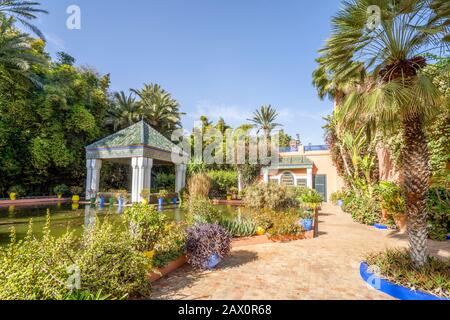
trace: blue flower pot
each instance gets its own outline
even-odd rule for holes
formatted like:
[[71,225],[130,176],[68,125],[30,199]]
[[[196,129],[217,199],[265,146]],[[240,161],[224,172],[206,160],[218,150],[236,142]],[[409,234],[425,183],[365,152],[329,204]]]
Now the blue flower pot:
[[344,201],[342,200],[338,200],[338,202],[337,202],[339,207],[342,207],[344,205]]
[[162,198],[160,198],[159,197],[158,202],[159,207],[163,207],[164,203],[164,199]]
[[313,230],[313,219],[301,219],[300,222],[300,224],[305,231],[309,231]]
[[173,199],[173,204],[176,205],[177,205],[178,201],[178,199],[179,198],[175,197]]
[[221,262],[221,258],[216,254],[213,254],[209,259],[207,266],[208,269],[212,269],[216,268],[219,263]]
[[119,199],[118,197],[118,205],[119,207],[123,207],[124,205],[124,199],[120,197]]
[[99,205],[100,207],[104,207],[105,205],[105,198],[104,197],[100,197],[99,201]]

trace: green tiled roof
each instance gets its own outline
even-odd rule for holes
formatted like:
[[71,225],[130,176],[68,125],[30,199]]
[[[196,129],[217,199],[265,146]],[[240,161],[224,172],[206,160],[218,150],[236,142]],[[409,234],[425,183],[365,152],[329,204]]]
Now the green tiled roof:
[[175,146],[174,144],[144,121],[140,121],[140,122],[107,137],[99,141],[92,144],[87,147],[88,150],[103,148],[114,148],[136,146],[145,146],[169,152],[171,152]]
[[308,168],[313,167],[314,163],[310,159],[305,156],[280,156],[278,164],[272,164],[271,169],[287,169],[304,168]]

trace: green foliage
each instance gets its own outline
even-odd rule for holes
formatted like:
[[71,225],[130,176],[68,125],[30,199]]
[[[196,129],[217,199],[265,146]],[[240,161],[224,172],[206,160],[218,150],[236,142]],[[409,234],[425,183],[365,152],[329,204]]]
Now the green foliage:
[[381,181],[377,188],[377,192],[381,200],[381,204],[383,209],[387,210],[390,214],[403,213],[405,212],[405,201],[402,192],[401,188],[394,183],[391,182]]
[[211,181],[208,175],[204,173],[198,173],[191,176],[188,181],[187,188],[190,197],[199,197],[208,198],[211,187]]
[[24,187],[19,185],[15,185],[17,186],[13,186],[8,189],[8,194],[15,193],[17,197],[25,196],[26,195],[26,191]]
[[197,223],[218,223],[221,219],[222,214],[220,210],[208,199],[201,197],[189,197],[188,201],[183,205],[188,209],[187,220],[190,224]]
[[[50,227],[50,214],[47,221],[41,240],[32,234],[32,222],[25,240],[17,241],[13,229],[10,245],[0,248],[0,299],[13,300],[51,300],[78,299],[87,300],[110,299],[121,299],[125,297],[148,296],[150,288],[148,280],[149,260],[140,252],[135,249],[134,239],[130,236],[130,232],[114,226],[107,218],[102,222],[97,220],[94,226],[86,231],[82,238],[76,238],[70,231],[60,237],[52,237]],[[77,267],[80,271],[81,291],[72,292],[68,289],[69,277],[73,274],[68,267]]]
[[249,216],[244,216],[240,215],[234,218],[225,218],[220,221],[220,225],[228,231],[234,237],[249,237],[255,235],[258,227],[257,222]]
[[222,196],[226,195],[228,191],[232,188],[237,186],[238,182],[238,175],[236,171],[216,170],[206,172],[211,181],[211,189],[210,193],[214,196]]
[[303,231],[303,230],[299,222],[301,218],[300,210],[296,209],[290,209],[292,210],[280,211],[268,210],[264,210],[255,215],[259,226],[263,227],[269,235],[273,237],[282,236],[293,236],[300,235]]
[[351,215],[354,221],[364,224],[371,225],[380,222],[381,218],[381,208],[380,203],[377,199],[365,196],[358,195],[351,191],[349,191],[346,196],[344,200],[344,205],[342,209]]
[[427,207],[428,209],[428,230],[430,238],[436,240],[445,241],[447,236],[450,232],[450,198],[449,191],[444,188],[433,188],[429,190]]
[[316,210],[320,207],[323,202],[324,201],[322,196],[315,190],[307,188],[303,188],[297,193],[300,193],[298,199],[300,203],[301,204],[305,207],[311,209]]
[[55,186],[53,190],[55,194],[60,195],[67,195],[69,192],[69,187],[67,185],[63,184]]
[[159,172],[161,173],[157,173],[154,181],[157,188],[161,188],[173,190],[175,189],[175,174],[167,173]]
[[433,257],[428,257],[427,264],[420,269],[416,268],[412,260],[409,252],[405,250],[391,249],[383,252],[371,254],[365,258],[369,266],[376,266],[380,269],[381,277],[395,283],[409,288],[413,290],[418,290],[441,297],[450,298],[450,262],[448,259],[443,261]]
[[72,186],[71,188],[70,186],[70,193],[73,195],[80,195],[82,194],[84,189],[83,188],[83,187],[76,186]]
[[271,183],[267,184],[263,183],[256,183],[246,189],[244,200],[247,207],[254,209],[265,209],[280,210],[297,206],[298,204],[295,197],[295,193],[289,192],[286,187]]
[[332,193],[330,199],[332,203],[336,205],[337,204],[339,200],[343,200],[345,197],[345,192],[341,191],[337,191],[337,192]]
[[162,190],[159,190],[158,194],[158,198],[160,198],[165,199],[169,194],[170,193],[166,190],[164,189],[160,189]]
[[135,248],[140,251],[144,252],[153,250],[158,240],[163,236],[167,220],[166,216],[157,211],[154,205],[135,204],[131,207],[126,209],[124,213],[124,217],[129,226],[131,235],[135,242]]
[[154,248],[155,254],[152,260],[152,265],[157,268],[162,268],[166,266],[169,262],[174,261],[181,257],[185,253],[186,231],[186,227],[184,223],[166,223],[163,233],[156,243]]

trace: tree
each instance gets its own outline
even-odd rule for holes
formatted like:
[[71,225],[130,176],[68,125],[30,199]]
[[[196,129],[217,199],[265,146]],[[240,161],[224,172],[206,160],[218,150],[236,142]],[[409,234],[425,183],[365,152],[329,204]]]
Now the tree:
[[46,39],[43,34],[31,21],[37,19],[40,13],[46,14],[49,12],[40,8],[40,2],[31,1],[13,0],[2,0],[0,3],[0,15],[7,17],[11,17],[18,21],[28,28],[42,39]]
[[42,65],[46,62],[43,57],[35,54],[32,47],[32,40],[28,35],[21,33],[14,29],[13,23],[13,19],[9,18],[9,19],[0,17],[0,76],[3,81],[12,81],[13,78],[19,77],[34,82],[36,85],[40,83],[32,69],[33,65]]
[[110,110],[108,110],[108,115],[106,121],[107,125],[112,125],[113,131],[117,131],[123,129],[132,125],[138,121],[141,117],[141,113],[139,107],[135,99],[132,94],[126,95],[124,91],[114,93],[114,97],[113,104]]
[[161,133],[169,137],[174,130],[181,127],[181,116],[184,115],[180,110],[180,105],[176,100],[172,98],[170,94],[164,90],[157,84],[145,84],[143,89],[138,90],[134,89],[130,90],[137,95],[141,99],[138,102],[140,110],[140,114],[144,120],[148,122],[152,127]]
[[265,137],[269,140],[272,131],[276,128],[282,125],[275,122],[279,115],[275,109],[270,105],[266,106],[262,106],[259,110],[254,111],[253,118],[246,120],[251,122],[258,128],[258,132],[263,131]]
[[64,64],[72,66],[75,64],[76,60],[76,59],[67,53],[63,52],[58,52],[57,55],[58,63],[62,65]]
[[345,79],[359,64],[363,64],[369,75],[366,79],[365,87],[353,91],[346,98],[342,108],[346,118],[358,119],[361,123],[374,124],[381,130],[403,127],[403,148],[402,153],[404,177],[403,185],[406,201],[408,220],[408,231],[411,250],[411,257],[417,267],[425,265],[427,258],[427,223],[426,200],[429,185],[430,171],[428,165],[428,152],[427,141],[424,131],[424,122],[428,119],[433,118],[439,110],[441,95],[431,81],[421,70],[428,64],[422,53],[434,50],[448,50],[449,28],[445,22],[448,15],[445,10],[447,2],[439,0],[421,0],[401,1],[387,0],[377,1],[381,14],[379,24],[374,27],[368,25],[368,17],[367,13],[372,2],[367,0],[349,0],[332,20],[333,32],[321,54],[321,61],[336,79]]

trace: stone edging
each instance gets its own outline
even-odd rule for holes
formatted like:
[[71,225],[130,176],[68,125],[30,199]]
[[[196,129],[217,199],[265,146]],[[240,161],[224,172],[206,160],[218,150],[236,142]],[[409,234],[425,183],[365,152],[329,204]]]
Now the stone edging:
[[[446,298],[441,298],[430,294],[419,291],[414,291],[407,288],[390,282],[384,279],[380,278],[368,270],[369,266],[364,261],[360,265],[360,274],[363,280],[369,285],[377,290],[400,300],[450,300]],[[381,288],[375,288],[374,282],[378,283]]]

